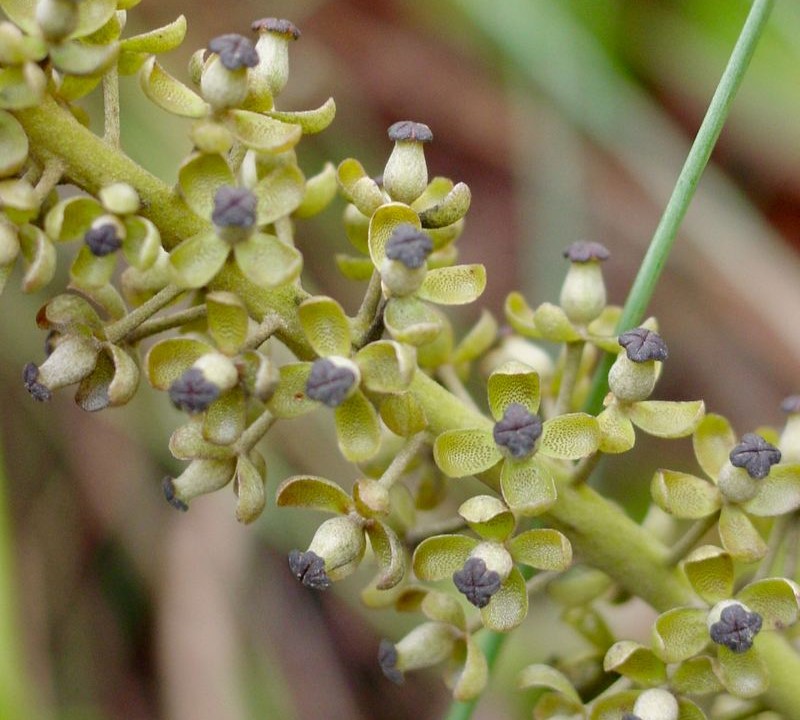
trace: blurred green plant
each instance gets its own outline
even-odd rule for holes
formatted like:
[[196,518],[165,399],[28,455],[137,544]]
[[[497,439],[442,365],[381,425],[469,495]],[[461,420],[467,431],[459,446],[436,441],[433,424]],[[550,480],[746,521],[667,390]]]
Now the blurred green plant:
[[[270,17],[252,23],[256,41],[235,33],[219,36],[190,58],[191,88],[167,73],[154,57],[181,44],[187,27],[183,18],[149,33],[123,38],[128,10],[137,3],[112,0],[0,0],[9,21],[0,24],[0,243],[3,285],[19,256],[27,266],[22,291],[37,291],[54,281],[60,257],[56,242],[83,241],[71,263],[69,285],[44,303],[35,320],[48,334],[45,361],[26,365],[22,380],[35,401],[48,401],[56,389],[77,384],[76,402],[90,412],[129,402],[142,375],[188,417],[170,438],[170,451],[188,467],[162,483],[167,502],[184,512],[201,496],[232,485],[240,522],[253,522],[266,507],[269,461],[256,447],[276,423],[326,407],[333,409],[339,451],[363,474],[348,493],[337,481],[314,475],[291,476],[278,486],[276,504],[331,512],[304,550],[289,553],[289,571],[311,590],[324,590],[374,558],[379,573],[361,594],[366,605],[420,613],[426,618],[396,643],[384,639],[376,652],[386,678],[401,684],[406,672],[443,663],[454,701],[447,718],[469,718],[488,681],[504,636],[522,623],[538,593],[546,590],[593,649],[590,656],[523,668],[518,686],[538,689],[534,717],[647,720],[747,717],[765,707],[789,719],[800,705],[796,683],[800,659],[789,638],[800,608],[797,555],[789,546],[800,503],[796,399],[787,400],[787,428],[746,433],[737,445],[727,419],[705,413],[704,403],[649,400],[669,351],[653,320],[643,315],[774,2],[755,1],[624,307],[608,307],[601,264],[611,253],[597,242],[576,242],[564,252],[570,263],[558,302],[530,307],[519,292],[506,300],[507,320],[521,338],[499,342],[497,324],[487,313],[455,347],[450,323],[438,307],[477,301],[487,284],[482,264],[457,265],[457,245],[472,198],[467,184],[429,175],[424,148],[434,135],[422,122],[399,121],[387,131],[394,145],[380,177],[372,178],[356,158],[325,166],[307,180],[294,150],[305,136],[324,130],[336,115],[332,99],[311,112],[276,109],[289,77],[289,47],[301,34],[291,22]],[[673,549],[586,484],[600,459],[635,447],[635,427],[664,439],[693,435],[698,462],[714,484],[688,473],[660,470],[652,482],[653,504],[675,517],[699,521]],[[172,189],[128,158],[120,149],[118,78],[136,72],[145,96],[168,113],[190,119],[191,151],[177,169],[178,185]],[[346,202],[343,229],[358,254],[334,259],[346,279],[368,282],[360,308],[351,318],[337,300],[307,291],[294,232],[299,223],[325,209],[338,193]],[[635,596],[657,609],[652,649],[610,632],[597,606]],[[417,518],[420,510],[447,510],[452,478],[476,476],[486,487],[459,505],[457,516],[428,531]],[[77,101],[102,84],[105,115],[104,137],[92,134]],[[490,33],[504,33],[504,16],[470,0],[459,3]],[[482,355],[489,409],[485,414],[465,383]],[[3,659],[0,687],[21,687],[17,663]],[[529,341],[556,343],[562,350],[555,368]],[[13,605],[4,591],[0,623],[13,627]],[[699,543],[714,531],[724,549]],[[280,343],[295,355],[291,363],[278,359]],[[174,334],[143,349],[142,343],[167,331]],[[79,187],[79,196],[61,197],[67,183]]]

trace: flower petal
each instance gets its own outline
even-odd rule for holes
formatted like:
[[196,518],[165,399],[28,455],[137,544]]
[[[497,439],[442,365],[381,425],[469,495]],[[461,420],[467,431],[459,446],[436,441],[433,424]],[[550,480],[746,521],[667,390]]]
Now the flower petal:
[[751,651],[740,653],[736,653],[721,645],[718,649],[718,660],[714,668],[718,678],[729,692],[738,697],[745,698],[756,697],[766,691],[769,684],[769,676],[767,668],[757,652]]
[[432,536],[425,539],[416,548],[413,555],[412,564],[415,575],[423,581],[433,581],[452,578],[453,573],[462,568],[473,549],[477,546],[479,541],[473,538],[457,534]]
[[353,508],[353,502],[351,498],[338,484],[319,476],[292,476],[281,483],[276,492],[276,506],[300,507],[314,509],[344,515],[348,514]]
[[236,182],[234,175],[226,160],[219,154],[193,153],[181,165],[178,175],[178,186],[183,197],[194,213],[200,217],[210,221],[214,208],[214,202],[216,194],[222,186],[235,186]]
[[439,435],[434,444],[434,459],[438,467],[449,477],[462,477],[482,472],[492,467],[501,460],[502,456],[495,443],[491,433],[484,430],[474,429],[449,430]]
[[599,450],[608,454],[617,454],[626,452],[635,446],[635,433],[633,425],[626,414],[622,412],[618,404],[613,403],[599,414],[598,419],[601,435]]
[[366,532],[380,568],[380,573],[376,585],[377,590],[385,590],[394,587],[403,580],[406,570],[406,559],[404,547],[393,530],[382,523],[377,521],[366,527]]
[[209,111],[209,106],[200,96],[166,72],[159,64],[153,56],[142,67],[139,74],[140,85],[146,96],[153,102],[164,110],[172,114],[185,117],[198,118],[206,116]]
[[415,370],[415,355],[413,347],[387,340],[381,340],[368,344],[357,353],[355,360],[361,370],[364,386],[369,390],[382,393],[398,393],[407,389],[413,377]]
[[385,246],[393,232],[401,225],[410,225],[417,230],[421,229],[418,215],[406,205],[402,203],[387,203],[382,205],[372,214],[369,225],[369,231],[368,244],[370,256],[376,268],[380,268],[386,256]]
[[514,567],[508,577],[497,592],[493,595],[488,605],[481,609],[481,615],[484,626],[496,632],[507,632],[521,624],[527,615],[528,607],[528,596],[524,579],[519,570]]
[[800,464],[793,463],[774,466],[771,470],[768,477],[763,480],[755,497],[743,504],[743,508],[750,514],[758,516],[775,516],[787,514],[792,512],[800,507]]
[[458,305],[471,303],[481,295],[486,286],[486,275],[485,266],[478,264],[474,264],[434,269],[428,271],[422,284],[416,293],[420,298],[437,304],[450,305]]
[[683,570],[694,590],[708,605],[713,605],[732,596],[734,583],[734,565],[730,554],[715,546],[703,546],[692,551],[682,564]]
[[168,390],[171,384],[177,379],[201,356],[214,351],[211,345],[202,341],[186,337],[180,338],[170,338],[157,342],[148,352],[145,361],[146,371],[150,384],[158,390]]
[[677,438],[687,436],[694,432],[703,417],[705,410],[703,401],[683,402],[655,401],[641,401],[632,404],[628,410],[628,416],[633,423],[645,432],[656,437],[671,438]]
[[676,472],[668,470],[659,470],[655,474],[651,483],[651,494],[656,504],[664,511],[679,518],[698,519],[706,517],[719,510],[722,504],[722,499],[720,491],[708,481],[687,473]]
[[695,431],[693,438],[694,451],[700,465],[706,474],[715,481],[723,465],[728,461],[730,453],[736,443],[736,437],[730,424],[726,418],[716,414],[707,414],[701,421]]
[[358,390],[335,409],[335,421],[339,448],[346,459],[352,462],[360,462],[368,460],[376,454],[380,445],[380,427],[377,412],[362,391]]
[[521,515],[528,516],[533,516],[542,514],[555,504],[557,497],[556,487],[552,476],[545,465],[536,457],[532,457],[520,462],[506,461],[503,465],[500,482],[503,496],[510,508]]
[[238,267],[246,278],[260,287],[267,289],[275,288],[295,280],[300,274],[303,264],[303,257],[297,249],[281,241],[276,236],[258,232],[234,246],[234,253]]
[[723,546],[731,555],[734,559],[748,563],[755,562],[763,558],[767,551],[767,547],[761,536],[745,513],[738,506],[730,504],[723,506],[718,524],[718,529]]
[[436,338],[442,329],[442,322],[436,312],[425,303],[413,296],[401,298],[391,298],[387,304],[384,314],[384,323],[392,338],[398,341],[417,346],[430,342]]
[[684,607],[673,609],[663,613],[656,619],[653,630],[653,644],[655,653],[666,663],[673,663],[685,660],[701,652],[710,641],[709,633],[706,620],[709,612],[704,608],[695,608]]
[[507,542],[507,547],[516,562],[542,570],[564,571],[572,564],[572,548],[568,539],[559,531],[547,528],[536,528],[519,534]]
[[745,604],[751,611],[760,614],[763,623],[762,630],[780,630],[793,625],[797,622],[800,608],[800,589],[797,584],[790,580],[776,577],[762,580],[751,583],[745,587],[736,595],[736,599]]
[[336,300],[322,295],[305,300],[298,308],[298,317],[302,328],[313,350],[322,357],[334,356],[345,357],[350,357],[351,351],[350,325],[344,311]]
[[213,279],[225,263],[230,251],[230,246],[219,238],[213,230],[209,229],[184,240],[171,251],[169,258],[169,266],[170,276],[173,282],[180,287],[187,288],[198,288],[205,285]]
[[222,445],[229,445],[235,442],[240,437],[246,426],[246,407],[243,391],[237,387],[221,395],[218,399],[211,403],[205,413],[202,432],[205,439],[215,444]]
[[550,457],[566,459],[578,459],[588,456],[597,451],[601,438],[599,424],[596,418],[585,413],[571,413],[552,418],[543,423],[543,430],[539,452]]
[[257,199],[257,225],[261,227],[290,214],[301,205],[305,191],[305,178],[297,165],[293,163],[287,163],[279,166],[262,178],[252,189]]
[[299,141],[302,135],[302,129],[297,125],[283,122],[259,113],[240,109],[231,109],[226,113],[229,120],[229,129],[243,145],[255,151],[275,154],[285,152],[293,148]]
[[539,408],[540,400],[540,382],[539,375],[529,366],[517,361],[509,361],[492,372],[487,381],[487,388],[490,410],[495,421],[501,420],[507,407],[513,403],[522,405],[532,414],[536,414]]

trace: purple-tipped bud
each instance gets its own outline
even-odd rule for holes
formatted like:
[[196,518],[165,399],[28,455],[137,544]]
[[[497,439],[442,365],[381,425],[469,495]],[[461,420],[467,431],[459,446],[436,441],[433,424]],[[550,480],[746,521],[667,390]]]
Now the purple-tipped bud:
[[205,411],[208,407],[220,394],[220,388],[206,378],[201,369],[192,367],[185,371],[182,375],[171,384],[168,392],[171,400],[175,406],[186,412],[197,413]]
[[755,433],[748,433],[743,436],[741,441],[729,454],[730,463],[736,467],[744,468],[753,479],[763,479],[769,474],[771,466],[780,462],[781,458],[780,450]]
[[328,577],[325,571],[325,560],[312,551],[302,552],[298,550],[293,550],[289,553],[288,560],[289,566],[291,571],[297,579],[301,581],[303,585],[312,589],[321,590],[327,589],[331,585],[331,581]]
[[569,246],[563,253],[564,257],[575,263],[583,263],[595,261],[601,262],[607,260],[610,256],[608,249],[600,243],[592,241],[576,241]]
[[255,21],[251,24],[251,28],[254,32],[263,33],[268,32],[277,34],[291,40],[297,40],[301,35],[300,30],[289,20],[270,17],[260,19]]
[[409,269],[417,269],[425,265],[428,257],[434,248],[431,238],[426,234],[418,230],[412,225],[404,223],[397,226],[389,237],[386,246],[386,255],[389,259],[401,262]]
[[212,215],[212,222],[219,227],[251,228],[256,222],[257,197],[248,189],[230,186],[221,186],[214,196],[214,209]]
[[353,371],[347,367],[335,363],[327,358],[321,358],[314,361],[306,386],[306,393],[309,398],[320,402],[331,408],[338,407],[349,395],[351,390],[357,379]]
[[542,422],[538,416],[529,412],[522,404],[512,403],[506,409],[502,418],[495,425],[493,431],[493,437],[496,444],[507,449],[513,458],[518,459],[525,457],[533,451],[536,441],[542,435]]
[[711,639],[716,643],[727,647],[735,653],[743,653],[752,647],[755,635],[762,629],[762,617],[757,613],[751,612],[738,603],[734,603],[722,609],[719,621],[711,625],[710,630]]
[[259,57],[253,44],[247,37],[234,33],[220,35],[212,39],[209,44],[209,49],[218,54],[221,62],[227,69],[232,71],[256,66],[259,62]]
[[52,392],[45,386],[38,382],[39,370],[37,366],[33,363],[29,363],[24,367],[23,376],[24,386],[34,399],[40,402],[46,402],[52,399]]
[[94,256],[102,257],[117,251],[122,245],[122,240],[119,236],[117,229],[112,223],[105,223],[89,229],[84,236],[84,241]]
[[484,560],[477,557],[471,557],[465,563],[462,569],[453,573],[453,581],[458,590],[464,595],[470,603],[479,608],[485,607],[490,601],[492,596],[500,589],[501,583],[500,575],[496,571],[488,569]]
[[619,336],[618,341],[621,346],[625,348],[628,359],[634,362],[641,363],[649,361],[663,361],[667,359],[668,355],[667,345],[658,333],[643,327],[639,327],[626,332]]
[[383,674],[390,680],[398,685],[402,685],[405,680],[403,673],[396,667],[398,660],[398,655],[396,647],[392,642],[386,639],[382,639],[379,645],[378,656],[378,661]]
[[428,126],[422,123],[407,120],[395,122],[388,129],[388,136],[391,141],[413,141],[423,143],[428,143],[433,140],[433,136],[432,132]]
[[177,497],[173,477],[166,476],[162,482],[162,486],[165,498],[171,506],[180,511],[185,512],[188,510],[188,506],[184,501]]

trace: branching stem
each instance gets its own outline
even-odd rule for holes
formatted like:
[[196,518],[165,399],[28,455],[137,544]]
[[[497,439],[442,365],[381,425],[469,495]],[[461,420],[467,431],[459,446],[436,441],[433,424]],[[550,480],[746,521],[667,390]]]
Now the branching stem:
[[156,318],[152,318],[144,322],[138,327],[128,333],[125,339],[130,343],[134,343],[155,335],[203,318],[207,315],[207,309],[205,305],[200,305],[184,309],[171,314]]
[[184,289],[172,285],[168,285],[151,298],[119,320],[106,326],[106,339],[112,343],[118,343],[130,333],[160,310],[170,303],[183,293]]
[[719,511],[697,521],[696,521],[682,537],[674,544],[667,557],[666,562],[668,566],[675,566],[692,550],[697,543],[716,523],[719,517]]
[[387,489],[390,489],[393,485],[403,474],[406,470],[410,462],[416,457],[424,443],[429,440],[427,432],[423,431],[410,437],[394,458],[379,480],[380,484]]
[[475,412],[481,412],[479,408],[457,374],[452,364],[443,364],[437,368],[436,372],[437,376],[445,387],[454,395],[470,406]]
[[115,64],[103,76],[102,82],[104,115],[104,141],[116,149],[120,147],[120,111],[119,76],[117,68]]
[[578,374],[585,344],[583,340],[575,342],[568,342],[565,346],[565,354],[559,391],[554,410],[554,417],[569,412],[571,407],[571,400]]
[[251,451],[270,429],[277,419],[269,411],[265,411],[248,426],[234,445],[235,450],[237,455],[245,455]]

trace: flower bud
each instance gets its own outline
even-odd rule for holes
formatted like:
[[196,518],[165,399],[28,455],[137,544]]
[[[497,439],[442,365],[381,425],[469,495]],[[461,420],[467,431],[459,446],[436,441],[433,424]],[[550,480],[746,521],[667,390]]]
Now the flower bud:
[[[322,523],[316,532],[307,551],[323,559],[324,565],[323,574],[331,581],[336,581],[354,572],[363,557],[366,547],[365,535],[362,527],[358,522],[349,516],[336,516]],[[304,584],[308,585],[305,576],[302,580]]]
[[235,386],[239,380],[238,371],[230,358],[218,352],[210,352],[197,359],[194,364],[170,385],[169,394],[174,405],[185,412],[196,413],[205,411],[211,403],[223,393]]
[[99,199],[106,210],[116,215],[129,215],[137,212],[140,206],[139,198],[135,189],[128,184],[123,182],[119,182],[103,187],[99,192]]
[[800,462],[800,395],[795,395],[785,398],[781,405],[781,409],[787,414],[787,419],[778,444],[782,453],[783,459],[786,462],[796,463]]
[[422,194],[428,184],[428,174],[423,145],[432,141],[433,135],[427,125],[410,121],[401,121],[393,124],[388,131],[389,138],[396,143],[383,171],[383,186],[393,200],[410,204]]
[[609,257],[609,251],[602,245],[595,242],[575,242],[563,254],[572,262],[561,289],[560,305],[571,322],[580,325],[586,325],[598,317],[606,305],[606,290],[601,268],[601,263]]
[[185,470],[175,479],[168,476],[163,479],[163,489],[166,500],[175,508],[182,511],[188,510],[189,502],[198,496],[214,492],[223,488],[232,480],[235,469],[235,459],[207,459],[200,458],[191,461]]
[[378,656],[379,664],[385,676],[397,684],[402,684],[404,671],[430,667],[447,659],[453,651],[456,639],[456,631],[452,626],[438,622],[427,622],[415,628],[395,645],[387,640],[381,640]]
[[103,257],[117,251],[121,247],[126,234],[125,225],[114,215],[109,214],[101,216],[94,220],[84,236],[84,241],[93,255],[97,257]]
[[494,424],[493,437],[500,450],[517,460],[528,456],[534,452],[537,441],[542,435],[543,426],[539,416],[531,413],[522,405],[518,403],[511,403],[505,410],[502,418]]
[[656,362],[665,360],[668,354],[667,347],[662,338],[657,333],[642,327],[621,334],[618,343],[625,349],[625,353],[620,353],[609,371],[609,387],[619,401],[626,402],[634,402],[646,399],[651,394],[657,379],[657,371]]
[[679,706],[675,697],[669,692],[662,689],[655,688],[646,690],[639,695],[634,705],[634,715],[642,720],[678,720],[679,714]]
[[214,38],[209,44],[209,49],[213,52],[217,53],[217,57],[212,59],[204,66],[200,81],[200,88],[204,99],[217,111],[241,105],[246,98],[249,90],[248,69],[259,64],[259,56],[252,44],[247,38],[237,34],[228,34]]
[[336,408],[355,392],[360,382],[360,372],[358,366],[353,362],[343,357],[328,357],[316,359],[313,364],[306,386],[306,395],[311,399],[322,403],[331,408]]
[[743,653],[751,648],[756,634],[762,629],[762,618],[758,613],[750,611],[748,607],[738,601],[727,600],[719,603],[712,608],[707,619],[707,623],[712,641],[717,644],[727,646],[733,653]]
[[43,37],[47,40],[53,42],[58,42],[67,38],[76,28],[79,17],[77,0],[38,0],[35,14],[36,22]]
[[260,35],[255,45],[261,61],[252,75],[251,87],[253,93],[257,96],[261,96],[267,93],[273,97],[277,97],[281,93],[288,81],[289,73],[289,43],[299,38],[301,33],[291,21],[275,18],[263,18],[252,23],[251,28]]
[[100,350],[99,344],[90,337],[71,335],[62,339],[47,358],[42,365],[38,367],[32,363],[27,364],[23,373],[24,386],[36,400],[45,401],[50,400],[53,390],[79,382],[89,375],[95,368]]

